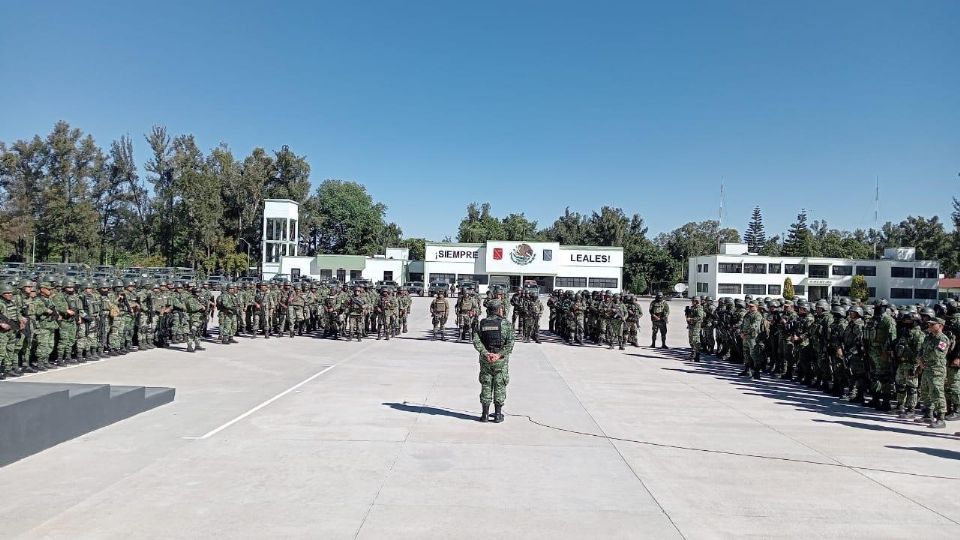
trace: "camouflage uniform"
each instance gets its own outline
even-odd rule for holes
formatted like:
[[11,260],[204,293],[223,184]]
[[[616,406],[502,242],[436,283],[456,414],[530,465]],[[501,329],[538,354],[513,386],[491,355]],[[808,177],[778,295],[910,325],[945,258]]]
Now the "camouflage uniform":
[[655,347],[658,332],[660,332],[662,348],[668,348],[665,344],[665,338],[667,330],[667,323],[669,316],[669,305],[658,292],[654,301],[650,303],[648,311],[651,317],[652,328],[651,347]]
[[[486,422],[488,418],[490,404],[495,403],[495,422],[503,422],[502,407],[506,399],[506,390],[509,383],[509,358],[514,346],[514,338],[513,327],[507,320],[496,315],[499,305],[494,307],[488,307],[488,317],[480,321],[478,332],[474,334],[473,344],[479,355],[479,381],[481,385],[480,400],[483,410],[480,420]],[[491,360],[487,355],[492,353],[499,354],[498,358]]]
[[701,343],[701,326],[706,316],[705,312],[701,306],[699,300],[694,298],[691,306],[685,314],[687,323],[688,335],[688,340],[692,350],[691,357],[694,361],[700,361]]
[[433,327],[433,338],[435,339],[439,336],[440,340],[445,340],[444,329],[447,321],[449,309],[449,305],[442,293],[437,293],[436,298],[432,301],[430,309]]

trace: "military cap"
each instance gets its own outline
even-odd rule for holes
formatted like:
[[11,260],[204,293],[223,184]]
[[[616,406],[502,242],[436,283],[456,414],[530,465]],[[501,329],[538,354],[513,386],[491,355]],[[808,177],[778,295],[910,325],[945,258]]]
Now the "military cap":
[[38,286],[40,287],[38,288],[44,288],[48,289],[52,287],[52,284],[48,281],[41,281]]
[[63,288],[72,288],[76,287],[76,283],[72,280],[67,280],[62,283]]
[[848,310],[847,314],[853,313],[861,317],[865,314],[864,313],[863,309],[859,306],[854,306]]
[[26,279],[22,279],[24,280],[20,280],[17,286],[19,288],[31,287],[34,285],[33,284],[30,280]]
[[934,318],[930,318],[927,322],[928,326],[930,324],[938,324],[943,325],[945,324],[945,320],[939,317],[932,317]]
[[488,303],[487,310],[488,313],[492,313],[496,312],[502,308],[502,303],[497,300],[493,300]]
[[[783,303],[783,307],[792,306],[795,304],[793,302],[789,300],[785,300]],[[779,302],[774,302],[775,305],[778,306],[780,305]]]
[[3,283],[5,284],[0,285],[0,294],[12,293],[14,292],[14,288],[9,284],[7,283]]

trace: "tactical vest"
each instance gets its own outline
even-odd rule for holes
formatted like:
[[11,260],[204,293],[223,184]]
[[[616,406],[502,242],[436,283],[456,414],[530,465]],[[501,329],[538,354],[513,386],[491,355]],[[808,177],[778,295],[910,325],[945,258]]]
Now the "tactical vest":
[[504,338],[501,327],[502,318],[498,317],[489,317],[481,320],[479,327],[479,334],[481,342],[488,351],[494,353],[498,353],[502,350]]

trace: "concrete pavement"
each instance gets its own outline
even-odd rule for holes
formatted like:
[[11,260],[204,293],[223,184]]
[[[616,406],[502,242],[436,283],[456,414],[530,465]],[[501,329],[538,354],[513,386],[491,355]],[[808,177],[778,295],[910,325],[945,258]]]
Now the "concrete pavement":
[[[469,345],[428,340],[427,299],[416,299],[409,334],[392,341],[336,342],[311,338],[240,339],[239,345],[209,344],[202,354],[158,349],[35,376],[30,381],[87,382],[177,387],[176,402],[97,431],[0,469],[0,537],[7,538],[579,538],[904,538],[956,538],[960,533],[960,439],[779,381],[740,379],[736,367],[710,358],[696,365],[685,360],[685,351],[629,347],[625,352],[555,343],[518,344],[513,355],[505,424],[476,423],[479,407],[476,356]],[[682,303],[674,301],[668,345],[683,347]],[[649,343],[649,318],[641,324],[641,344]]]

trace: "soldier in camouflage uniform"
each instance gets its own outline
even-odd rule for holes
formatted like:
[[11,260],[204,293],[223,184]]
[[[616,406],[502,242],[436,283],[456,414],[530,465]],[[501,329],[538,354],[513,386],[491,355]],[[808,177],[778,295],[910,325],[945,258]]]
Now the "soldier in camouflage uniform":
[[951,345],[949,337],[942,331],[946,323],[943,318],[935,317],[928,320],[928,332],[921,349],[921,356],[923,364],[923,371],[922,376],[926,381],[926,386],[929,390],[929,428],[946,428],[945,419],[946,402],[944,389],[947,365],[947,354]]
[[408,331],[407,323],[409,314],[412,306],[412,300],[406,287],[401,287],[398,299],[400,332],[403,333],[407,333]]
[[399,306],[396,299],[389,288],[384,287],[381,293],[376,310],[378,318],[377,340],[384,336],[387,341],[395,334],[397,323],[397,313]]
[[[433,327],[433,337],[434,341],[438,336],[441,340],[445,340],[444,329],[447,321],[449,309],[449,305],[442,291],[438,291],[435,298],[431,303],[430,310]],[[497,304],[498,308],[502,310],[502,306]]]
[[742,347],[744,362],[744,370],[739,374],[742,376],[751,376],[755,379],[759,379],[762,368],[762,361],[761,357],[760,346],[758,342],[760,335],[763,322],[763,315],[759,312],[757,303],[752,301],[747,306],[747,311],[742,320],[739,330],[739,334],[743,343]]
[[80,298],[75,289],[76,283],[68,280],[64,282],[62,291],[54,294],[52,298],[58,312],[60,320],[59,325],[59,340],[57,344],[57,357],[62,364],[77,364],[77,354],[74,348],[77,344],[78,329],[81,323],[82,305]]
[[364,325],[363,321],[364,313],[368,311],[366,297],[361,287],[354,288],[354,296],[350,298],[346,306],[347,312],[347,339],[355,338],[358,342],[361,341],[365,333]]
[[481,385],[480,399],[482,411],[479,421],[488,422],[491,402],[495,405],[494,422],[499,423],[504,421],[502,409],[506,399],[506,390],[509,383],[509,358],[514,346],[513,326],[500,315],[502,307],[498,302],[492,302],[487,308],[487,317],[480,321],[478,332],[474,334],[473,344],[479,355],[479,381]]
[[920,319],[918,314],[907,312],[902,318],[903,330],[894,345],[898,364],[895,379],[895,383],[897,391],[897,409],[898,417],[904,419],[913,419],[913,412],[917,403],[922,350],[925,334],[918,324]]
[[52,298],[52,284],[46,280],[39,283],[39,295],[31,300],[29,312],[36,324],[33,355],[38,368],[43,370],[52,368],[51,358],[55,345],[55,334],[59,324],[59,316]]
[[880,411],[892,411],[891,400],[895,395],[894,379],[895,371],[891,357],[893,343],[897,336],[897,326],[895,320],[888,311],[886,300],[875,303],[874,312],[875,324],[871,342],[867,344],[871,369],[871,406]]
[[686,310],[685,316],[687,324],[688,334],[688,338],[691,350],[691,357],[694,362],[700,362],[701,344],[701,326],[706,316],[705,312],[701,306],[699,298],[695,297],[691,301],[692,305]]
[[139,350],[146,350],[154,348],[155,330],[155,322],[153,300],[153,289],[150,283],[142,279],[135,294],[136,302],[139,307],[137,312],[135,321],[137,338],[137,345]]
[[200,297],[200,288],[195,284],[190,284],[189,291],[184,292],[182,298],[185,308],[188,325],[188,330],[186,339],[188,352],[204,350],[200,343],[201,325],[203,324],[205,307],[202,303]]
[[667,328],[667,323],[669,316],[669,304],[663,298],[662,294],[658,292],[655,296],[655,299],[650,303],[648,311],[650,314],[652,326],[651,348],[656,347],[656,338],[659,331],[661,338],[661,347],[666,349],[665,339]]
[[17,338],[23,323],[20,311],[14,299],[14,288],[8,284],[2,284],[0,288],[0,380],[10,377],[18,377],[22,375],[18,363],[16,347]]
[[235,338],[238,322],[240,316],[241,302],[237,295],[236,286],[232,283],[227,286],[226,291],[221,293],[217,300],[217,306],[219,313],[220,338],[222,344],[238,343]]

